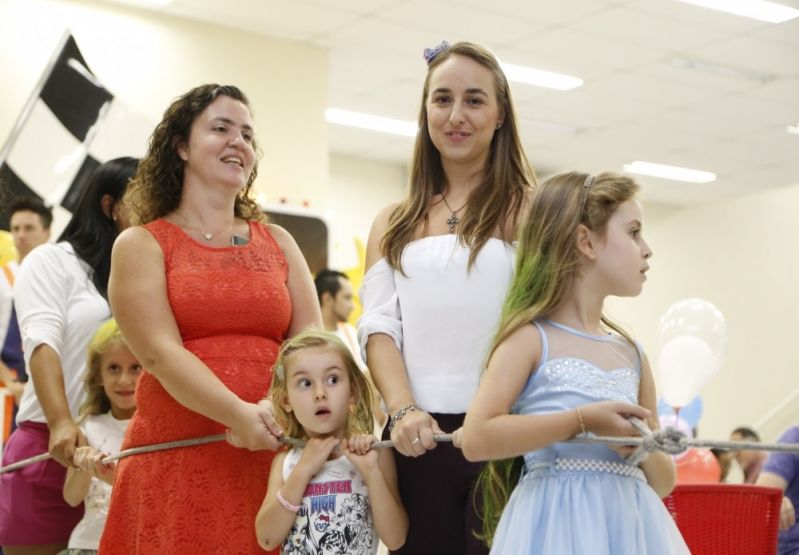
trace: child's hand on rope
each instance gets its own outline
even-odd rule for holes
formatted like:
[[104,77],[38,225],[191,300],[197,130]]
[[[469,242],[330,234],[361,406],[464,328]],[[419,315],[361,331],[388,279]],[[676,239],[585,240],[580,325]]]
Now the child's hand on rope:
[[105,464],[101,461],[109,455],[97,450],[89,446],[81,446],[76,449],[73,460],[75,465],[78,469],[91,475],[92,477],[100,479],[110,484],[113,484],[116,472],[117,465],[116,460]]
[[461,427],[457,429],[452,433],[452,440],[453,446],[459,449],[461,448],[461,439],[463,427]]
[[296,467],[302,467],[309,476],[314,476],[330,457],[331,453],[341,444],[341,440],[333,436],[324,438],[310,438],[302,452],[300,460]]
[[631,415],[645,421],[651,414],[649,410],[641,406],[619,401],[604,401],[581,406],[584,423],[586,431],[591,432],[599,436],[615,436],[624,437],[640,435],[629,419]]
[[345,455],[356,468],[363,477],[378,468],[378,454],[377,450],[371,448],[372,444],[378,440],[372,434],[358,434],[342,441],[342,449]]

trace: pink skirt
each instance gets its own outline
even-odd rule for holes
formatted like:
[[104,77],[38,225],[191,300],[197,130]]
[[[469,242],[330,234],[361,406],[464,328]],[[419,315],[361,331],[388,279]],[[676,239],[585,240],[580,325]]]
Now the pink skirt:
[[[0,545],[15,546],[43,545],[68,542],[72,530],[84,515],[84,505],[72,508],[63,500],[63,486],[67,469],[51,459],[0,475]],[[13,463],[48,451],[49,430],[46,424],[28,421],[20,424],[10,437],[3,454],[2,467]]]

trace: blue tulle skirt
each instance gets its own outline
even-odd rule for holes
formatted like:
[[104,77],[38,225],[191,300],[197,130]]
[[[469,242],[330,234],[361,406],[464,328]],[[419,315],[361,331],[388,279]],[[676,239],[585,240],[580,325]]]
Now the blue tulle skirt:
[[546,468],[531,471],[524,475],[515,489],[501,517],[491,550],[491,554],[624,555],[677,555],[690,553],[672,518],[656,493],[642,478],[642,474],[626,476],[608,472],[556,472]]

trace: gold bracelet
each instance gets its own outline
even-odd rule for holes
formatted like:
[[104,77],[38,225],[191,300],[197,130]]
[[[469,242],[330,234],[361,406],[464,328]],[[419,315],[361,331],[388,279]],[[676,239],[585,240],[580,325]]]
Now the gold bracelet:
[[580,408],[575,406],[575,410],[577,414],[579,420],[581,432],[581,434],[585,434],[587,433],[582,413]]

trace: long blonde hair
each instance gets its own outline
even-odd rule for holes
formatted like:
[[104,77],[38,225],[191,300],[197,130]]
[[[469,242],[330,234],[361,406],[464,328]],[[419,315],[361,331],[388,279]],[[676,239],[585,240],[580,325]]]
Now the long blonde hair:
[[[619,205],[635,196],[640,187],[628,177],[608,172],[602,173],[589,180],[589,174],[572,172],[552,177],[539,185],[534,194],[526,221],[519,236],[515,273],[504,303],[497,332],[490,350],[489,360],[498,346],[519,328],[554,312],[564,302],[574,286],[580,267],[581,255],[576,246],[577,227],[581,224],[599,235],[604,235],[609,220]],[[501,514],[518,479],[522,464],[521,458],[488,462],[477,481],[483,497],[483,538],[490,546]],[[629,334],[602,314],[601,322],[634,344]]]
[[419,129],[416,139],[410,174],[410,190],[407,198],[397,206],[390,216],[388,228],[380,243],[381,251],[391,266],[401,270],[401,258],[403,250],[414,238],[419,223],[426,220],[431,197],[444,191],[445,177],[440,154],[433,143],[428,130],[427,102],[431,77],[434,70],[451,57],[457,55],[467,57],[487,68],[493,74],[497,101],[504,115],[503,125],[496,131],[492,140],[483,183],[470,194],[467,207],[457,231],[459,239],[470,247],[469,267],[494,231],[510,217],[514,226],[525,201],[526,194],[535,183],[534,171],[524,152],[518,130],[516,116],[507,79],[496,57],[483,46],[467,42],[458,42],[439,53],[429,64],[422,95],[418,119]]
[[94,415],[104,414],[112,410],[111,402],[104,390],[102,378],[102,356],[111,347],[118,344],[124,344],[124,340],[115,319],[109,319],[99,326],[92,338],[88,347],[87,370],[84,379],[84,388],[86,392],[86,398],[80,407],[79,412],[81,419]]
[[373,395],[368,381],[356,362],[348,348],[337,335],[326,331],[306,330],[284,342],[274,366],[274,373],[270,396],[273,402],[276,419],[283,428],[286,436],[301,439],[308,439],[308,434],[292,412],[285,411],[284,403],[288,396],[287,385],[287,366],[291,364],[291,359],[308,348],[327,348],[339,355],[344,364],[349,380],[355,402],[347,420],[347,435],[372,432],[373,426]]

